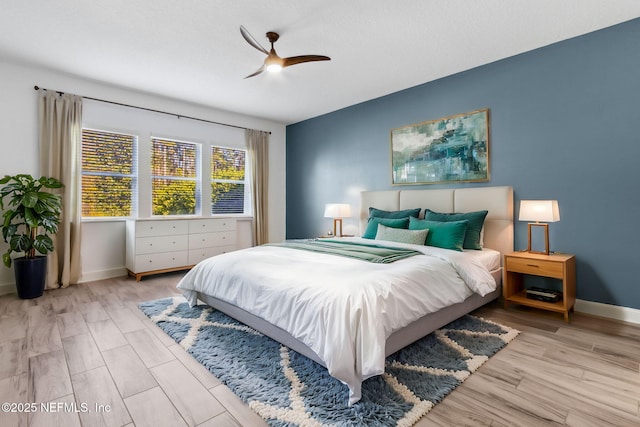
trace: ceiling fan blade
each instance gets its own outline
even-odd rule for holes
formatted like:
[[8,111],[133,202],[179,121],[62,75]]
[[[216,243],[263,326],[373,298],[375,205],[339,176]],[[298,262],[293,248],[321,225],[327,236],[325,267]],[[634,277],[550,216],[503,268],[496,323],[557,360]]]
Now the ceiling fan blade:
[[320,61],[330,60],[331,58],[326,56],[318,55],[304,55],[300,56],[297,56],[285,58],[283,60],[283,68],[293,65],[307,62]]
[[258,69],[258,70],[251,74],[245,77],[245,79],[255,76],[265,71],[266,68],[263,64],[263,66]]
[[252,46],[258,50],[268,55],[270,53],[265,48],[260,45],[246,29],[241,24],[240,29],[241,34],[246,41]]

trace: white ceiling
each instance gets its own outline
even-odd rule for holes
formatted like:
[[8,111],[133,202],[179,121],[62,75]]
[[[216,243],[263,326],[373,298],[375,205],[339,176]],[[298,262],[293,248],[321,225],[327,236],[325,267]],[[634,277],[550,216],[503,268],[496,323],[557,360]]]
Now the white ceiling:
[[[640,0],[407,0],[399,1],[365,0],[130,0],[0,0],[0,57],[142,91],[290,124],[595,30],[640,17]],[[246,43],[238,31],[243,24],[263,46],[268,48],[265,32],[274,30],[282,35],[275,48],[282,57],[309,54],[329,55],[333,60],[291,66],[278,75],[265,73],[249,79],[243,79],[262,65],[264,55]]]

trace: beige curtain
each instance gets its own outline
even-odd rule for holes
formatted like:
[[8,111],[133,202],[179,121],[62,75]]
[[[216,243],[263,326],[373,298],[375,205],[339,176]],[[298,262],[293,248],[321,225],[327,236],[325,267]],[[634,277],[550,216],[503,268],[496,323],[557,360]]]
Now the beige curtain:
[[56,178],[64,184],[63,201],[63,212],[60,225],[54,240],[54,252],[48,256],[47,289],[65,287],[78,282],[81,273],[80,250],[81,206],[81,175],[80,171],[82,118],[82,97],[69,94],[61,94],[41,89],[38,95],[39,138],[40,148],[40,175]]
[[267,214],[268,208],[268,151],[269,133],[257,130],[247,129],[245,134],[246,138],[251,167],[252,190],[254,218],[253,221],[253,232],[256,245],[260,245],[268,242],[268,218]]

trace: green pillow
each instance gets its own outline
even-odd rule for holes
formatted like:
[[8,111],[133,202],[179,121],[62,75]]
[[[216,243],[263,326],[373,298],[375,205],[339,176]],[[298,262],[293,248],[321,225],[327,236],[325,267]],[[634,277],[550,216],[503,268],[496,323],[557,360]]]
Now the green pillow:
[[418,218],[421,208],[403,210],[395,211],[387,211],[370,207],[369,210],[369,218],[375,217],[380,218],[385,218],[402,219],[410,217]]
[[409,230],[429,229],[426,240],[426,245],[459,251],[463,251],[463,246],[468,220],[443,222],[427,220],[421,220],[410,217]]
[[419,245],[425,245],[426,238],[429,230],[426,229],[422,230],[411,230],[388,227],[382,224],[378,224],[378,230],[375,239],[403,243]]
[[374,239],[377,233],[378,229],[378,223],[389,227],[407,229],[409,222],[408,218],[397,219],[385,218],[378,218],[372,217],[371,219],[370,217],[365,232],[362,237],[369,239]]
[[481,250],[481,233],[485,219],[488,213],[486,210],[474,212],[462,213],[440,213],[425,209],[425,220],[447,222],[454,221],[467,220],[468,222],[466,233],[463,246],[464,249],[472,249]]

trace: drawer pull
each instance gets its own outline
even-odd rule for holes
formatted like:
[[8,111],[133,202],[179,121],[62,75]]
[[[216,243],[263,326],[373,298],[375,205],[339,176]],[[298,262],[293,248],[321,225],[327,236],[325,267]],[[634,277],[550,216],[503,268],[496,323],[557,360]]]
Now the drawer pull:
[[527,264],[528,267],[532,267],[539,268],[539,265],[531,264]]

